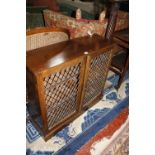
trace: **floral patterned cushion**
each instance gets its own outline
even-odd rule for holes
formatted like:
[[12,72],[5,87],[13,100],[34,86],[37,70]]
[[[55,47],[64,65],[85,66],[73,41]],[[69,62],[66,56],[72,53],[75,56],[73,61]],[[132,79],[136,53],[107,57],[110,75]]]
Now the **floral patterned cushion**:
[[[44,10],[43,13],[44,13],[45,25],[48,27],[60,27],[68,29],[70,32],[70,37],[71,39],[79,37],[86,36],[90,34],[96,33],[99,35],[104,36],[105,34],[106,29],[108,21],[107,19],[101,20],[96,20],[78,19],[74,18],[64,15],[60,13],[49,10]],[[128,19],[127,21],[125,17],[127,16],[126,14],[124,18],[124,15],[121,11],[121,13],[119,13],[117,21],[116,28],[115,30],[118,30],[123,29],[128,27]],[[122,14],[123,14],[124,19],[121,19]]]

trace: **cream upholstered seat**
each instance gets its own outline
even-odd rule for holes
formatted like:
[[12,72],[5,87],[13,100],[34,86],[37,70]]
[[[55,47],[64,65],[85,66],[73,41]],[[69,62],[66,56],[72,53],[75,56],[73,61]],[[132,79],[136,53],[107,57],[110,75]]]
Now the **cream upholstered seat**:
[[68,30],[61,28],[47,28],[43,27],[45,28],[36,28],[28,30],[27,29],[26,36],[26,51],[32,50],[38,48],[46,46],[52,44],[68,40],[69,38],[69,34]]

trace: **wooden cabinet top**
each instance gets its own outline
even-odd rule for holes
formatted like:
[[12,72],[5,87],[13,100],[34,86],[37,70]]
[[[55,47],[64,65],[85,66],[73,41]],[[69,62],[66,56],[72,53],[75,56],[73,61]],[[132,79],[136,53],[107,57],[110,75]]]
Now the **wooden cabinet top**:
[[88,52],[88,54],[98,50],[101,49],[110,48],[108,47],[113,46],[114,42],[112,41],[110,42],[97,35],[93,35],[92,37],[87,36],[87,37],[76,38],[76,39],[71,40],[58,43],[44,47],[29,51],[26,52],[26,65],[29,70],[35,73],[38,73],[49,68],[54,67],[70,60],[81,56],[84,55],[84,52]]

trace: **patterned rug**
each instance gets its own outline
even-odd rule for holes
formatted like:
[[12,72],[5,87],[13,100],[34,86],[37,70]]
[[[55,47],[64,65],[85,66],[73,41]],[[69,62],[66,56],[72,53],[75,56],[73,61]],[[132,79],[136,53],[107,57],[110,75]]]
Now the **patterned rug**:
[[104,128],[99,131],[93,138],[83,146],[80,149],[76,154],[77,155],[128,155],[129,153],[129,146],[128,148],[129,142],[129,129],[128,112],[129,112],[128,108],[125,108],[115,119]]
[[[27,142],[26,146],[27,148],[27,155],[44,155],[63,154],[70,155],[74,154],[97,133],[113,120],[124,108],[128,107],[128,102],[129,102],[128,98],[129,92],[129,85],[128,74],[126,74],[126,76],[119,90],[118,91],[113,87],[117,84],[118,78],[119,77],[112,72],[109,72],[106,84],[105,89],[104,95],[101,101],[100,101],[95,105],[84,113],[79,117],[59,132],[49,140],[46,143],[28,119],[27,123],[26,134]],[[28,118],[28,114],[27,112],[27,116]]]

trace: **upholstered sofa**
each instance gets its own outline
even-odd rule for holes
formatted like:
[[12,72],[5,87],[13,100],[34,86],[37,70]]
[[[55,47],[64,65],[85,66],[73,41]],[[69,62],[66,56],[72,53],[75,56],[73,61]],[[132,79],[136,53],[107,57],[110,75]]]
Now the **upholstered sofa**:
[[43,13],[42,11],[47,8],[55,11],[61,11],[59,10],[59,6],[56,1],[57,0],[26,0],[26,28],[28,29],[37,27],[41,27],[45,26],[44,22]]
[[56,0],[26,0],[27,5],[38,7],[44,7],[42,6],[47,7],[50,9],[55,11],[59,11],[59,5],[58,5]]

